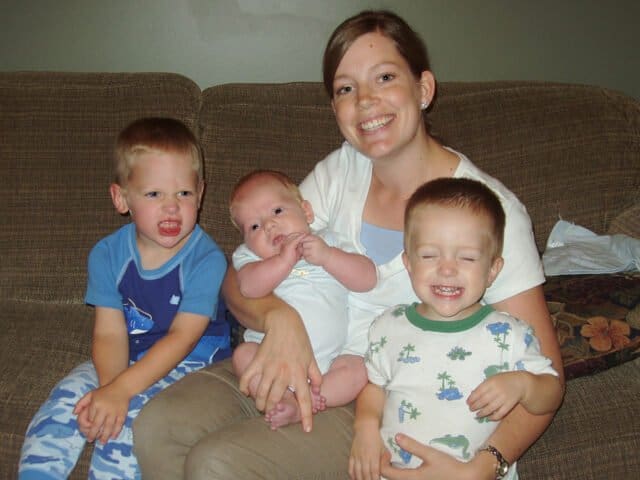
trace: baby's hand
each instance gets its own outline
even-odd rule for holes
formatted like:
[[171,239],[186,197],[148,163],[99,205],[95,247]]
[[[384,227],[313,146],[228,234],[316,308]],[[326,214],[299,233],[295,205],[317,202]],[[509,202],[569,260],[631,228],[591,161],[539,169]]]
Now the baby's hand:
[[318,235],[308,234],[304,236],[301,242],[301,247],[300,247],[302,256],[306,261],[314,265],[323,266],[326,262],[331,253],[331,249]]
[[505,417],[522,399],[524,395],[526,387],[526,377],[525,372],[504,372],[490,377],[481,383],[468,397],[467,402],[471,411],[475,411],[478,417],[487,417],[493,421],[498,421]]
[[292,265],[294,265],[301,257],[300,246],[301,242],[305,235],[304,233],[300,232],[290,234],[283,240],[279,255]]

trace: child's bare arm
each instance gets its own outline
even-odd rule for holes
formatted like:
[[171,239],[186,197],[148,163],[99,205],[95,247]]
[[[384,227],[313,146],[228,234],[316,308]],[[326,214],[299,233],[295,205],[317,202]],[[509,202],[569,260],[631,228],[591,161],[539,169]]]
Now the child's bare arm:
[[368,383],[357,397],[356,406],[356,415],[354,423],[354,432],[349,461],[349,474],[352,479],[369,478],[380,478],[380,460],[386,451],[379,432],[386,395],[384,391],[380,386]]
[[[128,367],[128,335],[122,311],[117,309],[102,307],[95,307],[94,318],[94,324],[92,340],[92,360],[98,376],[99,385],[103,386],[109,383]],[[87,436],[94,422],[90,418],[89,406],[91,406],[92,392],[78,402],[74,409],[81,432]],[[101,428],[102,424],[98,424],[97,429]],[[95,438],[89,438],[90,442]]]
[[129,350],[128,343],[128,334],[123,312],[117,309],[97,306],[95,310],[95,317],[92,341],[92,359],[97,372],[100,386],[104,386],[109,383],[128,367]]
[[332,253],[327,263],[324,268],[347,288],[356,292],[363,292],[368,291],[374,288],[377,282],[377,271],[373,262],[366,256],[359,254],[346,252],[340,249],[332,247]]
[[166,336],[157,341],[142,358],[132,365],[125,369],[110,382],[91,393],[91,410],[95,411],[94,417],[96,420],[89,431],[88,439],[97,438],[104,443],[110,438],[114,438],[119,434],[126,416],[130,399],[135,395],[146,389],[178,365],[195,346],[205,330],[209,320],[206,316],[189,313],[181,312],[176,315]]
[[183,312],[179,312],[174,318],[167,334],[156,342],[141,359],[119,375],[112,383],[123,390],[131,397],[143,391],[163,377],[179,364],[196,345],[202,336],[209,322],[209,318],[203,315]]
[[288,276],[294,266],[300,258],[300,254],[298,250],[298,245],[302,238],[303,234],[292,234],[285,242],[279,255],[249,263],[241,267],[237,272],[240,291],[242,295],[248,298],[259,298],[269,294]]
[[537,415],[553,413],[558,409],[562,401],[563,393],[563,389],[557,376],[549,374],[533,374],[526,372],[518,372],[525,374],[528,380],[526,390],[521,402],[525,409],[531,413]]
[[302,256],[310,263],[321,266],[348,289],[353,291],[360,292],[368,291],[375,287],[377,280],[377,271],[373,262],[365,256],[360,254],[347,252],[338,248],[328,246],[320,237],[310,234],[305,236],[302,242]]
[[519,402],[530,414],[541,415],[555,412],[562,401],[562,389],[558,377],[550,374],[534,374],[524,371],[516,371],[497,374],[485,380],[471,394],[467,400],[470,409],[477,412],[478,417],[487,417],[491,420],[496,421],[506,416]]

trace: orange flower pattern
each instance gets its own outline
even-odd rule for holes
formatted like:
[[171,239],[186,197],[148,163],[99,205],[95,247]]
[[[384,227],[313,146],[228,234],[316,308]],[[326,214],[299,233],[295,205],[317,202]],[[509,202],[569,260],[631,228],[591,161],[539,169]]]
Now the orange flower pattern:
[[601,352],[606,352],[614,348],[617,350],[622,348],[629,344],[630,326],[623,321],[613,319],[609,320],[608,318],[601,316],[597,316],[586,319],[588,323],[583,325],[580,332],[583,337],[589,338],[589,345],[595,350]]
[[617,274],[606,275],[596,274],[592,275],[560,276],[549,277],[544,285],[545,297],[552,315],[561,351],[566,380],[603,371],[620,364],[640,357],[640,272],[625,272]]

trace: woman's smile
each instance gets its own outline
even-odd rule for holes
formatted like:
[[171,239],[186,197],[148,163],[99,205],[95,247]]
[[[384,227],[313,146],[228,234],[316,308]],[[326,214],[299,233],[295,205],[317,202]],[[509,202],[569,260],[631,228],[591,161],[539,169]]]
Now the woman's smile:
[[383,115],[370,120],[365,121],[360,124],[360,129],[366,132],[373,132],[389,124],[393,120],[394,116],[392,115]]

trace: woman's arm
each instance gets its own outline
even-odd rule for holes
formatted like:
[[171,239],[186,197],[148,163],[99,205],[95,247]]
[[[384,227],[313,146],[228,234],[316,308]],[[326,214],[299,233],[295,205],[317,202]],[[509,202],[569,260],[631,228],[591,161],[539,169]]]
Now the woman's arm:
[[301,413],[302,428],[306,431],[311,431],[312,425],[311,399],[308,384],[319,391],[322,377],[317,365],[306,330],[297,311],[273,294],[257,299],[249,299],[241,295],[238,284],[237,273],[233,267],[229,267],[222,286],[222,293],[231,312],[245,327],[264,332],[265,336],[255,357],[240,379],[240,389],[248,395],[248,383],[256,374],[261,378],[256,394],[256,406],[259,410],[272,409],[290,385],[295,390]]
[[[560,383],[562,395],[564,394],[564,371],[557,336],[550,317],[544,297],[542,286],[537,286],[493,305],[496,310],[504,311],[528,323],[533,329],[540,343],[541,353],[551,359],[553,368],[557,371]],[[487,442],[497,448],[508,461],[512,462],[518,459],[537,439],[541,435],[551,422],[554,414],[540,415],[533,415],[527,412],[522,406],[518,405],[503,420]]]

